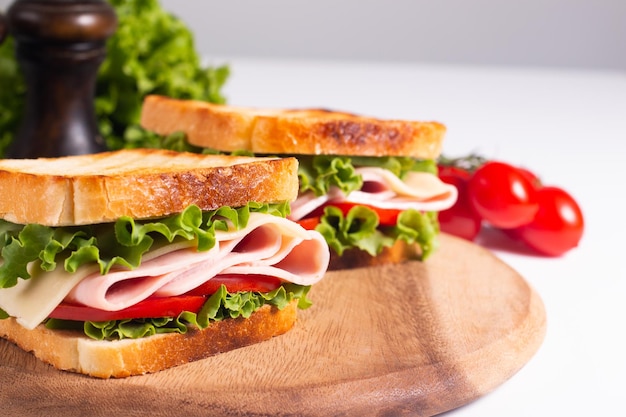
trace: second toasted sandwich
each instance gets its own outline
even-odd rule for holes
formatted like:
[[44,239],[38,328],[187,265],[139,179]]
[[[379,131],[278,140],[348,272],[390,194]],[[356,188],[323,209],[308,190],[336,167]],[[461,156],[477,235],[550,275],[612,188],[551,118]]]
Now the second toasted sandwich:
[[160,135],[169,135],[182,131],[188,143],[197,147],[225,152],[249,152],[255,155],[295,156],[299,162],[299,192],[297,200],[292,203],[290,217],[305,227],[319,231],[326,239],[332,251],[331,269],[369,265],[412,258],[425,259],[436,249],[439,230],[436,212],[452,207],[457,197],[457,189],[440,181],[437,175],[436,158],[440,155],[446,128],[439,122],[384,120],[341,112],[315,109],[297,110],[283,110],[237,107],[149,95],[144,102],[141,121],[143,127]]

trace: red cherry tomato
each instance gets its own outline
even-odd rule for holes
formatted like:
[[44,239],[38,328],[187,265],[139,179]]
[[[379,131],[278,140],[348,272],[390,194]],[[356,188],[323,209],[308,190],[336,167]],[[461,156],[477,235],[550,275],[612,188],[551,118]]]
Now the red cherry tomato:
[[542,185],[541,181],[537,175],[533,172],[528,169],[521,167],[517,167],[517,170],[530,181],[531,184],[537,189],[541,187]]
[[551,256],[559,256],[577,246],[582,236],[584,228],[584,220],[582,212],[579,206],[572,196],[565,191],[557,187],[543,187],[537,191],[537,197],[539,208],[532,222],[514,230],[516,237],[539,252]]
[[438,165],[438,175],[440,178],[445,177],[447,178],[452,177],[457,177],[465,180],[469,180],[472,174],[468,171],[459,167],[448,165]]
[[496,227],[505,229],[518,227],[528,223],[533,219],[538,210],[538,206],[535,195],[536,191],[534,186],[527,176],[519,171],[516,167],[506,163],[494,161],[490,161],[478,168],[474,173],[468,184],[469,199],[476,212],[487,222]]
[[439,212],[438,217],[441,231],[473,241],[479,232],[481,227],[481,218],[474,210],[469,200],[467,184],[470,177],[469,172],[453,167],[444,167],[439,169],[439,178],[444,182],[455,186],[458,191],[458,197],[453,207]]

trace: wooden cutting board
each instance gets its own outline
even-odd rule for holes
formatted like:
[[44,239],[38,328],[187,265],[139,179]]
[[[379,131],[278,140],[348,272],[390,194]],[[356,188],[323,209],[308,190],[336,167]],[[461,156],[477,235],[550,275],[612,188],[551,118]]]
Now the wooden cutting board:
[[535,353],[542,343],[546,328],[545,310],[540,297],[517,272],[481,247],[450,236],[442,236],[441,249],[425,263],[416,262],[329,273],[310,293],[314,306],[300,313],[296,327],[286,334],[269,341],[154,374],[115,380],[100,380],[55,370],[4,340],[0,340],[0,415],[93,416],[129,415],[180,416],[316,416],[347,415],[366,416],[433,415],[461,406],[493,390],[516,373]]

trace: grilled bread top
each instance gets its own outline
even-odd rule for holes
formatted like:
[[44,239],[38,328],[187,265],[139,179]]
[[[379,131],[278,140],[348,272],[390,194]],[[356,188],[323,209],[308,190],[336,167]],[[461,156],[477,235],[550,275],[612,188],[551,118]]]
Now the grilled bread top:
[[446,127],[438,122],[384,120],[342,112],[319,109],[264,109],[228,106],[199,101],[184,100],[152,95],[145,98],[142,110],[141,123],[144,128],[165,135],[180,131],[186,133],[188,141],[193,145],[229,152],[243,150],[259,154],[319,155],[386,156],[406,156],[421,159],[435,159],[440,155]]
[[0,218],[19,224],[37,223],[50,226],[93,224],[114,221],[122,216],[130,216],[136,219],[162,217],[180,212],[189,205],[194,204],[207,211],[224,206],[240,207],[251,201],[266,203],[290,201],[296,198],[298,190],[297,161],[293,158],[281,159],[192,154],[153,149],[131,149],[94,154],[53,158],[0,160]]

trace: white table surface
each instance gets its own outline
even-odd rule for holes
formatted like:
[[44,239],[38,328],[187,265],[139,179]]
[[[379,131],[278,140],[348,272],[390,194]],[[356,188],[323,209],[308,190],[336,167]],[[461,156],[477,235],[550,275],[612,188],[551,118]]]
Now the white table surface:
[[460,156],[471,152],[525,166],[539,174],[544,183],[564,187],[580,202],[585,216],[586,228],[580,247],[559,258],[545,258],[499,249],[491,249],[502,259],[514,268],[537,290],[545,304],[548,324],[546,337],[538,352],[520,371],[490,394],[447,414],[451,416],[512,416],[625,415],[626,345],[624,334],[626,313],[625,235],[626,181],[626,74],[539,69],[427,66],[422,65],[214,58],[210,64],[229,64],[233,72],[224,90],[230,105],[273,107],[326,107],[386,118],[437,120],[448,126],[443,153],[448,156]]

